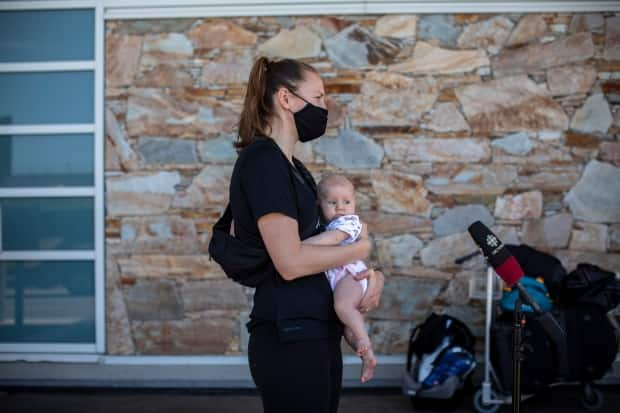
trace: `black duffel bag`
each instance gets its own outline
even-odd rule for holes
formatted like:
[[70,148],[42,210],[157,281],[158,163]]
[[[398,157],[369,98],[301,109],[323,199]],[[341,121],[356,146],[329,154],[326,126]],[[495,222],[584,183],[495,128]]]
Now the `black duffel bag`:
[[615,273],[603,269],[593,264],[581,263],[576,268],[565,277],[561,281],[560,299],[563,305],[594,305],[599,307],[604,311],[608,311],[616,307],[620,302],[620,280],[617,279]]
[[[523,326],[522,335],[521,389],[524,394],[534,394],[557,380],[558,374],[558,369],[555,345],[549,337],[542,325],[537,322],[535,314],[526,314],[527,323]],[[503,391],[508,392],[512,389],[513,381],[513,313],[506,312],[495,321],[491,328],[491,359],[494,371],[497,375]]]

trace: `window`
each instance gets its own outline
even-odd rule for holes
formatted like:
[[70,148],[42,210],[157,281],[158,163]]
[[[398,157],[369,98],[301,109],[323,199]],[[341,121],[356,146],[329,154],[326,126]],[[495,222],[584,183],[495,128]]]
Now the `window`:
[[99,144],[97,107],[96,10],[75,8],[47,10],[27,9],[21,10],[3,9],[0,1],[0,352],[102,352],[102,310],[98,310],[99,299],[97,277],[103,239],[100,208],[101,200],[97,164]]

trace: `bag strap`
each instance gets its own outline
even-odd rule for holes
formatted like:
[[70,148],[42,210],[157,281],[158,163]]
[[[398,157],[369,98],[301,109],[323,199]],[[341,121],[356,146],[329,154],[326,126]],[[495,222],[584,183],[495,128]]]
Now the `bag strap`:
[[[297,179],[308,186],[311,190],[317,199],[317,187],[313,177],[303,164],[303,163],[294,157],[292,159],[293,163],[292,167],[285,155],[273,139],[266,137],[268,141],[275,146],[278,151],[291,170],[291,183],[294,189],[294,180]],[[300,237],[314,232],[316,228],[316,223],[312,223],[306,228],[301,228]],[[298,202],[296,202],[296,206],[298,218],[300,218],[300,207]]]
[[313,192],[316,198],[317,196],[317,186],[315,181],[311,174],[299,160],[293,157],[293,164],[295,165],[294,172],[298,172],[301,176],[304,181],[310,188]]
[[[292,168],[291,179],[291,185],[296,177],[306,184],[312,191],[317,198],[317,186],[311,174],[299,160],[293,157],[293,163],[295,167]],[[222,232],[230,233],[233,220],[230,202],[227,205],[225,210],[222,215],[214,225],[214,230],[224,231]],[[307,232],[315,229],[315,224],[312,224],[312,227],[308,226],[308,228],[302,228],[300,236],[303,236]],[[277,150],[288,164],[288,161],[278,146]],[[300,206],[296,201],[296,206],[298,217],[300,216]],[[271,138],[267,138],[275,145],[277,145]]]

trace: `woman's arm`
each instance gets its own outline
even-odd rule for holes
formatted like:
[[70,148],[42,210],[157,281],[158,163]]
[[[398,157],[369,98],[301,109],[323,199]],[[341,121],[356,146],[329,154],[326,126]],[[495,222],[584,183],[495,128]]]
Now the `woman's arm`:
[[355,280],[368,279],[368,285],[367,290],[359,304],[358,308],[363,314],[378,307],[380,302],[380,298],[384,287],[385,277],[383,273],[378,269],[369,269],[354,276]]
[[334,246],[338,245],[350,236],[346,233],[337,229],[335,230],[329,230],[308,238],[302,241],[303,244],[314,245]]
[[258,228],[268,252],[277,270],[284,279],[291,280],[304,276],[324,271],[328,269],[344,265],[352,261],[365,259],[369,256],[371,249],[371,243],[368,238],[361,237],[359,241],[345,246],[328,246],[303,244],[299,237],[297,220],[280,213],[269,213],[258,219]]

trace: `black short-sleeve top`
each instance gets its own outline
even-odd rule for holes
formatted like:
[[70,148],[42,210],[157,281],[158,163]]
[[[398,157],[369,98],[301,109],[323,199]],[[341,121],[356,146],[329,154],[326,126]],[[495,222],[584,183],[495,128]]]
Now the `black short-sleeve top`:
[[[301,241],[319,232],[320,216],[316,193],[316,186],[311,175],[299,160],[294,159],[294,165],[290,163],[276,143],[270,138],[260,137],[241,151],[233,169],[230,186],[230,201],[236,235],[240,238],[264,246],[257,224],[259,218],[270,213],[280,213],[297,220]],[[321,338],[341,334],[342,327],[333,309],[333,295],[324,273],[306,276],[287,282],[274,269],[274,276],[257,287],[254,296],[254,304],[248,325],[248,330],[263,323],[271,323],[276,326],[281,339],[290,340]]]

